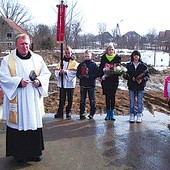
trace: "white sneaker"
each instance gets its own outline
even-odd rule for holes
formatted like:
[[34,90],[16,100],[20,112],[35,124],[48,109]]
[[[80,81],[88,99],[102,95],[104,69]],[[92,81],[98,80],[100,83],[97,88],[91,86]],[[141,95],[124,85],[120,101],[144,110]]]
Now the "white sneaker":
[[132,123],[136,122],[135,121],[135,115],[134,114],[130,114],[129,122]]
[[141,114],[137,114],[137,120],[136,121],[137,123],[141,123],[142,122],[142,118]]

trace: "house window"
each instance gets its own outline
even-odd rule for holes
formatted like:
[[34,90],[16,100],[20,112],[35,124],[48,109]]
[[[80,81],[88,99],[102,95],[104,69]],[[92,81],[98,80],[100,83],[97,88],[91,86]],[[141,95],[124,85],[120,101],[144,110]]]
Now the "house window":
[[7,38],[12,38],[12,33],[7,33]]
[[7,46],[8,50],[12,50],[13,44],[14,43],[10,42],[6,44],[8,45]]

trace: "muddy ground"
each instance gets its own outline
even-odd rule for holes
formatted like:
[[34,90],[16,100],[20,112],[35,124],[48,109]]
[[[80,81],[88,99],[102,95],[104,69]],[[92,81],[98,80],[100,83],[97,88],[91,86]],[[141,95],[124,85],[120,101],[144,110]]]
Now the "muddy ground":
[[[170,114],[170,109],[167,104],[167,102],[163,96],[163,90],[159,89],[160,88],[155,87],[157,89],[153,89],[153,86],[155,86],[156,81],[158,86],[160,86],[159,85],[163,87],[163,83],[162,84],[158,84],[158,82],[163,81],[164,77],[160,75],[151,75],[150,79],[148,82],[144,97],[144,104],[147,109],[154,115],[154,111],[164,112],[162,113]],[[56,86],[56,85],[55,81],[52,81],[50,85],[50,93],[49,97],[45,98],[45,109],[47,113],[55,113],[58,107],[59,99],[59,90]],[[129,105],[128,90],[124,90],[118,89],[116,93],[116,105],[115,109],[117,115],[124,115],[128,114],[129,110]],[[101,114],[103,114],[105,109],[105,96],[102,95],[102,91],[101,87],[96,87],[96,92],[95,90],[96,98],[96,105],[97,109],[96,113]],[[73,102],[72,113],[76,113],[77,114],[79,113],[79,109],[80,93],[79,85],[77,84],[76,89],[75,87]],[[89,101],[87,98],[86,102],[87,114],[89,111]],[[151,82],[157,80],[153,83]]]

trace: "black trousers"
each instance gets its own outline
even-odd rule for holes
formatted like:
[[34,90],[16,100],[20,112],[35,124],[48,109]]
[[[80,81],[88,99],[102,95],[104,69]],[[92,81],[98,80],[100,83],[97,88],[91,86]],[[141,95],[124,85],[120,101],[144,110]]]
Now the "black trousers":
[[66,114],[69,114],[71,111],[73,99],[74,88],[60,88],[60,94],[59,107],[57,113],[57,115],[62,116],[63,116],[63,112],[66,101],[67,98]]
[[113,110],[115,107],[115,97],[117,88],[110,90],[105,90],[105,98],[106,106],[106,110],[111,110],[109,109]]

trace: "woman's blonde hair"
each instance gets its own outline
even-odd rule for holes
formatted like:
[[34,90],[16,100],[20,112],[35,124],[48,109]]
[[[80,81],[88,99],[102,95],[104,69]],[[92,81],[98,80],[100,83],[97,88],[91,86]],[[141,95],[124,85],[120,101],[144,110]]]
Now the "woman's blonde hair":
[[114,53],[115,53],[115,49],[113,45],[114,44],[109,43],[111,44],[107,44],[109,45],[106,47],[105,53],[108,53],[108,49],[112,48]]

